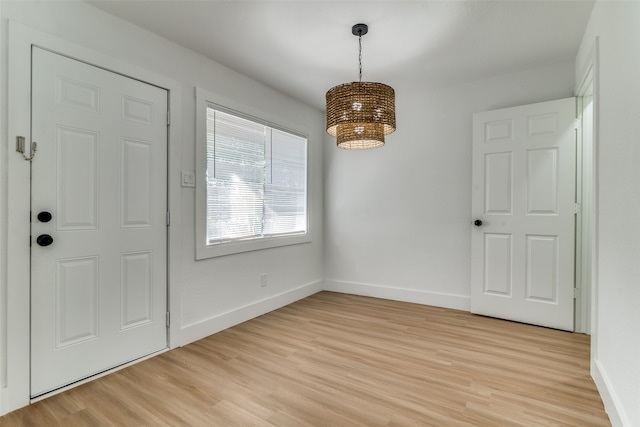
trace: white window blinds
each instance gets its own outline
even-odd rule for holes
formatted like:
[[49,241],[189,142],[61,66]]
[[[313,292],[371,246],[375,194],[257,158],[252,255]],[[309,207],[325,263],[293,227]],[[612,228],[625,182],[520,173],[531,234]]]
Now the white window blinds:
[[307,138],[297,135],[208,106],[206,113],[206,139],[207,167],[206,171],[207,191],[206,210],[207,246],[227,241],[254,239],[280,235],[303,234],[307,232]]

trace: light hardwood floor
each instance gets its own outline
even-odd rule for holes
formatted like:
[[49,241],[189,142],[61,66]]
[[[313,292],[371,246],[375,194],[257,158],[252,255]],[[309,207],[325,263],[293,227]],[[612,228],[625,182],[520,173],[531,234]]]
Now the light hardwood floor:
[[0,418],[1,426],[257,426],[610,426],[589,371],[589,336],[564,332],[473,315],[461,311],[327,292],[323,292],[276,311],[39,402]]

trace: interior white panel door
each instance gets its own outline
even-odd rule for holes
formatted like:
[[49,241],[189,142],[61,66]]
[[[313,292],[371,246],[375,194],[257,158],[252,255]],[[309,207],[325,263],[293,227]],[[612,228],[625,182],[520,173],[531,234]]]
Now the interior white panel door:
[[574,229],[576,140],[574,127],[575,98],[560,100],[479,113],[473,116],[473,179],[472,208],[474,223],[472,234],[472,263],[471,312],[484,315],[566,330],[574,330]]
[[31,395],[37,396],[165,348],[167,285],[166,275],[167,147],[167,91],[39,48],[33,48],[32,115],[33,137],[38,147],[32,162]]

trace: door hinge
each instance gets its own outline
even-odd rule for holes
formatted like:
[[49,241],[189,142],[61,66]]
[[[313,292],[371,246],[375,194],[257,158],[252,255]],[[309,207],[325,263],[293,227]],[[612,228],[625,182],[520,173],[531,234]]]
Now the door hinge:
[[582,125],[582,120],[581,118],[578,118],[574,119],[574,129],[577,130],[581,129]]
[[577,299],[580,298],[580,289],[578,288],[574,288],[573,291],[573,299]]
[[170,125],[171,123],[171,111],[169,111],[171,110],[167,111],[167,125]]
[[576,214],[576,215],[581,213],[581,204],[579,203],[574,203],[574,214]]
[[167,328],[170,327],[170,312],[166,312],[166,326]]
[[167,211],[166,214],[166,226],[170,226],[170,211]]

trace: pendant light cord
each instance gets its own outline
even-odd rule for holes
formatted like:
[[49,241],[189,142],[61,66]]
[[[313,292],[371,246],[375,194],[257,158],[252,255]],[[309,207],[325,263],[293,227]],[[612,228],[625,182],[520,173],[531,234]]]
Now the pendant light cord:
[[362,38],[362,34],[360,32],[359,34],[359,82],[362,82],[362,46],[361,42]]

